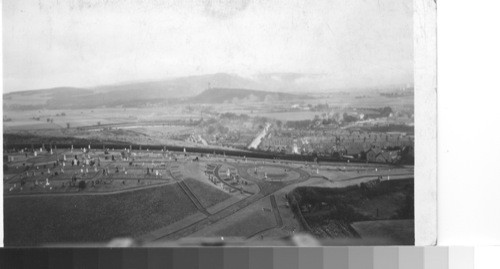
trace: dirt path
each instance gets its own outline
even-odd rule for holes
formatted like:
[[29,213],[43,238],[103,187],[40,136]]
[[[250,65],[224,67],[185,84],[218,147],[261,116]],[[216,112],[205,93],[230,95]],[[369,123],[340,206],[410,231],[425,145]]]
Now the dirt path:
[[9,195],[4,195],[4,199],[20,198],[27,197],[48,197],[71,196],[83,196],[106,195],[112,195],[136,191],[146,189],[154,188],[172,184],[171,182],[167,183],[162,183],[137,187],[133,187],[128,189],[114,191],[83,193],[78,192],[76,193],[33,193]]

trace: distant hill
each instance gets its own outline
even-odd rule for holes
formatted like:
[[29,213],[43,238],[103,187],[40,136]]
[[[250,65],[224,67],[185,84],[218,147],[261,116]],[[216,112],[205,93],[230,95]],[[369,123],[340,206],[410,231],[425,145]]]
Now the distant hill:
[[74,100],[81,100],[85,97],[94,93],[90,90],[82,88],[66,87],[57,87],[59,88],[54,88],[38,90],[33,90],[8,93],[3,95],[3,101],[4,109],[17,110],[32,110],[48,108],[53,108],[51,103],[58,103],[62,104],[61,107],[65,107],[65,105],[70,105],[74,104]]
[[[263,73],[246,77],[224,73],[181,77],[161,80],[121,83],[91,87],[62,87],[46,89],[39,89],[7,93],[3,95],[3,101],[4,109],[9,110],[58,109],[89,109],[101,107],[140,107],[148,104],[188,102],[197,103],[219,103],[240,101],[258,101],[291,100],[299,99],[308,93],[321,92],[338,92],[342,89],[332,88],[323,74],[281,73]],[[343,91],[351,92],[357,89],[344,89]]]
[[15,92],[4,94],[4,108],[16,110],[27,109],[58,109],[110,107],[122,106],[131,107],[143,106],[148,103],[166,102],[177,99],[184,99],[195,96],[201,93],[210,86],[214,87],[231,88],[259,88],[260,84],[253,80],[230,74],[220,73],[217,74],[183,77],[157,81],[150,81],[107,85],[85,88],[63,87]]
[[211,88],[204,91],[198,95],[194,97],[185,100],[190,103],[201,103],[214,104],[227,103],[250,102],[268,102],[290,100],[297,100],[301,99],[308,98],[307,96],[284,93],[278,92],[274,92],[255,90],[248,89],[230,88]]
[[214,74],[182,77],[165,80],[140,82],[117,84],[101,86],[93,88],[95,91],[104,93],[118,91],[121,93],[136,95],[139,91],[141,96],[147,95],[159,98],[179,98],[190,97],[199,94],[208,87],[237,88],[259,88],[260,84],[253,80],[230,74],[222,73]]

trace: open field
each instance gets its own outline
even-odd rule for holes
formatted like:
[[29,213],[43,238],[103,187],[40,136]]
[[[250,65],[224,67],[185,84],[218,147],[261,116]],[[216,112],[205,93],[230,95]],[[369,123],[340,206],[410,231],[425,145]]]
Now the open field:
[[175,222],[195,212],[196,209],[189,200],[175,184],[161,187],[114,195],[90,196],[59,196],[37,197],[12,197],[4,200],[4,214],[5,246],[34,245],[59,242],[96,242],[108,240],[118,237],[139,235],[153,229],[159,228]]
[[243,218],[233,222],[229,225],[219,230],[212,232],[214,233],[209,235],[213,236],[239,237],[248,237],[260,231],[268,229],[274,227],[276,224],[272,213],[266,212],[262,211],[256,211],[243,217]]
[[215,236],[234,237],[248,238],[262,231],[264,231],[274,227],[277,225],[270,201],[268,197],[264,197],[257,200],[241,210],[236,212],[233,214],[222,219],[215,224],[201,229],[189,236],[192,237],[211,237]]
[[[68,123],[73,127],[93,126],[115,124],[135,124],[138,129],[144,122],[161,121],[165,122],[179,120],[194,118],[199,118],[200,114],[186,113],[181,106],[170,106],[167,110],[158,108],[96,108],[91,110],[83,109],[28,110],[14,111],[5,111],[4,115],[13,120],[3,123],[5,131],[9,132],[19,130],[29,130],[31,126],[37,126],[35,125],[45,126],[45,129],[66,129]],[[48,119],[52,120],[52,125],[40,125],[46,123]],[[41,127],[36,129],[42,129]]]
[[284,121],[288,121],[291,120],[295,121],[302,120],[310,120],[314,118],[315,116],[320,114],[319,112],[303,111],[292,111],[288,112],[273,112],[275,113],[269,112],[259,113],[255,115],[258,116]]
[[217,188],[206,183],[203,183],[195,179],[190,178],[186,178],[184,181],[189,187],[194,194],[200,201],[202,205],[206,208],[210,207],[227,199],[231,197],[229,194]]
[[[414,103],[414,99],[412,95],[408,96],[404,96],[397,98],[389,98],[381,96],[377,93],[364,92],[354,93],[354,92],[347,95],[338,93],[318,94],[313,95],[317,99],[309,101],[312,103],[327,103],[331,106],[344,107],[377,107],[382,105],[401,108],[406,107],[413,107]],[[362,96],[364,98],[358,98]]]

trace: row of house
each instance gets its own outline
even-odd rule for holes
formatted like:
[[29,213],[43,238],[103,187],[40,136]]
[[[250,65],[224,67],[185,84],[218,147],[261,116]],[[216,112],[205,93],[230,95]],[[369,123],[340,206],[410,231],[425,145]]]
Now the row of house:
[[259,147],[260,150],[278,152],[301,154],[306,154],[315,152],[328,155],[334,152],[338,152],[347,155],[353,155],[365,152],[372,148],[398,148],[409,147],[414,145],[413,139],[408,137],[398,138],[400,139],[376,140],[367,139],[362,140],[342,137],[336,137],[320,136],[314,137],[312,136],[299,138],[283,137],[273,135],[269,135],[263,140]]

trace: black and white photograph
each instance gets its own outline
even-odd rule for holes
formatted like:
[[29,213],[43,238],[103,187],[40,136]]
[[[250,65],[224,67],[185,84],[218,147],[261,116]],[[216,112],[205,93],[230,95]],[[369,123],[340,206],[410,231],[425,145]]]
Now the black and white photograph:
[[[270,245],[300,235],[306,235],[326,245],[416,245],[417,207],[427,208],[416,190],[416,159],[435,161],[435,156],[421,155],[415,144],[418,129],[425,131],[427,126],[415,124],[418,109],[415,62],[414,0],[274,0],[204,0],[194,1],[94,0],[48,1],[20,0],[3,2],[3,215],[4,245],[11,247],[33,247],[106,245],[120,238],[143,244],[161,245],[170,242],[233,241],[257,246]],[[433,225],[434,215],[426,222]]]

